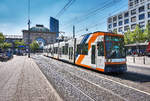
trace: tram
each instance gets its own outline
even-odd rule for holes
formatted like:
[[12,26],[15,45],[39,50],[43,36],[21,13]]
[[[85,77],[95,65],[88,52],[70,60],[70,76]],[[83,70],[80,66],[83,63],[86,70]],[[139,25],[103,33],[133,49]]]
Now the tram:
[[103,72],[123,72],[127,71],[126,61],[126,57],[124,43],[124,35],[116,34],[108,32],[93,32],[95,33],[90,33],[82,36],[78,38],[72,39],[67,41],[61,42],[56,43],[47,45],[44,48],[44,54],[50,57],[61,60],[69,62],[74,64],[92,69],[94,69]]

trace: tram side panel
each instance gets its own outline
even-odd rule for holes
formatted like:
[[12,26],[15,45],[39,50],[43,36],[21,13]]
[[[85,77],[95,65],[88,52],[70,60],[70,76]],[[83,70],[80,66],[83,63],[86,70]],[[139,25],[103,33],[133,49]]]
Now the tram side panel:
[[59,46],[60,50],[59,57],[60,60],[68,61],[68,42],[61,42]]
[[[89,34],[91,35],[87,35],[81,38],[82,39],[77,39],[77,51],[76,64],[82,66],[89,68],[98,70],[104,72],[105,66],[105,57],[103,56],[98,56],[97,43],[98,42],[102,41],[103,43],[103,40],[104,36],[100,35],[102,36],[94,34]],[[81,50],[79,49],[81,46]]]

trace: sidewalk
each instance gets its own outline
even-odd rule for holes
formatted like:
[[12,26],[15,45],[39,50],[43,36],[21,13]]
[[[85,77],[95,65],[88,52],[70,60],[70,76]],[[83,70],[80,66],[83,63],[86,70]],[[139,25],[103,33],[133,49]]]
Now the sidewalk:
[[57,93],[50,84],[42,73],[38,67],[30,57],[30,59],[25,56],[13,56],[15,57],[11,60],[7,62],[0,62],[0,101],[62,101],[62,100]]
[[133,66],[142,67],[150,68],[150,65],[143,64],[131,63],[127,62],[127,65]]

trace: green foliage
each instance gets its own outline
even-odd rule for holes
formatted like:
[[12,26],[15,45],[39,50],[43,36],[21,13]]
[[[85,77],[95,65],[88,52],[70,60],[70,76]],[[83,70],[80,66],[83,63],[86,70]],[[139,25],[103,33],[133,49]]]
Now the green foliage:
[[138,24],[137,24],[135,29],[132,33],[129,29],[128,32],[125,33],[124,36],[125,34],[124,38],[125,44],[139,43],[145,42],[146,41],[146,37],[149,35],[145,33],[148,32],[150,32],[150,30],[147,30],[143,32],[141,28],[140,28]]
[[132,33],[131,32],[129,29],[124,35],[124,40],[125,44],[127,44],[131,43],[131,37],[130,37]]
[[35,51],[39,49],[39,44],[35,41],[33,41],[30,45],[31,51],[35,52]]
[[3,48],[6,49],[12,47],[12,44],[10,43],[4,42],[3,44]]
[[0,48],[5,49],[12,47],[12,44],[10,43],[5,42],[1,44],[0,43]]
[[150,24],[148,23],[147,23],[145,31],[144,29],[144,34],[146,38],[146,40],[150,41]]
[[[25,45],[24,41],[19,42],[21,41],[15,41],[14,43],[16,48],[18,48],[18,46],[24,46],[25,46]],[[23,47],[23,48],[24,48],[25,47]]]
[[4,42],[5,38],[3,34],[4,33],[0,33],[0,44]]
[[117,34],[117,29],[114,29],[113,32],[115,34]]
[[134,42],[140,43],[145,41],[145,37],[144,34],[138,24],[137,23],[135,30],[134,29],[133,34]]

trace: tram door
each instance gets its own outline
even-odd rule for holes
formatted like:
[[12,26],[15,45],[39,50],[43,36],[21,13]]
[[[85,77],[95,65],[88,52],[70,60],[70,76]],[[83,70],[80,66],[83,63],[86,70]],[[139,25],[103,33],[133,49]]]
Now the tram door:
[[92,44],[91,45],[91,61],[92,67],[96,68],[96,57],[97,59],[96,54],[96,44],[94,43]]
[[69,47],[69,60],[72,60],[73,58],[73,47]]
[[99,42],[97,44],[97,68],[99,68],[104,69],[105,65],[105,61],[104,52],[104,45],[103,41]]

